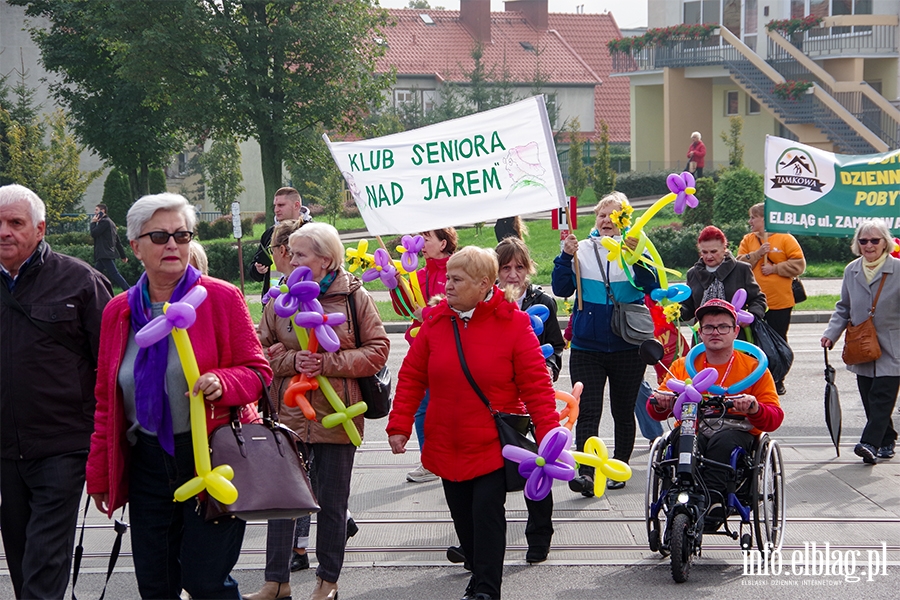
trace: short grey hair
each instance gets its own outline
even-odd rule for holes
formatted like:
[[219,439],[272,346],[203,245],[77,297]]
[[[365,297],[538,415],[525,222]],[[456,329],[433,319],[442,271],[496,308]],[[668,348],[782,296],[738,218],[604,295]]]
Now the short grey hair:
[[603,208],[609,206],[617,206],[616,210],[621,210],[624,205],[628,203],[628,198],[623,192],[615,191],[604,196],[595,207],[593,212],[597,216]]
[[171,193],[162,193],[142,197],[134,203],[127,213],[127,235],[130,240],[137,240],[144,226],[153,216],[159,210],[179,212],[183,215],[187,229],[193,232],[196,224],[196,211],[182,195]]
[[18,184],[12,184],[0,187],[0,206],[5,206],[17,203],[24,200],[30,204],[32,223],[35,227],[40,223],[45,221],[46,215],[46,208],[44,203],[38,195],[28,188]]
[[695,132],[692,132],[691,136],[692,140],[695,136],[698,140],[700,140],[702,139],[701,133],[697,131],[693,131]]
[[305,224],[289,236],[289,244],[300,238],[308,238],[312,244],[312,251],[318,256],[328,260],[327,271],[335,271],[343,264],[345,251],[337,230],[331,224],[314,222]]
[[851,250],[854,255],[861,256],[862,252],[858,240],[861,235],[868,231],[875,232],[885,241],[884,252],[889,254],[893,248],[893,238],[884,221],[880,219],[867,219],[860,223],[855,232],[851,242]]

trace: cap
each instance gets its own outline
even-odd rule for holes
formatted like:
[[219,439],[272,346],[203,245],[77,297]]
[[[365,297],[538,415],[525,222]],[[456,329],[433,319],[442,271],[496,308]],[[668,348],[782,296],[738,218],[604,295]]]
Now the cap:
[[709,300],[695,311],[695,316],[698,322],[699,322],[703,315],[714,312],[726,313],[732,316],[736,324],[737,322],[737,317],[736,310],[732,304],[722,299],[715,298]]

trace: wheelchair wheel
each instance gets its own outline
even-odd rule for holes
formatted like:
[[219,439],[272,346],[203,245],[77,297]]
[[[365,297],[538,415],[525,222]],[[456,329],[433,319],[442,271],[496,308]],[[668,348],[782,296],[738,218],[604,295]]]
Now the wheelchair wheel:
[[645,517],[648,539],[648,544],[651,551],[658,552],[665,558],[669,552],[661,547],[661,543],[665,529],[660,517],[666,516],[662,510],[654,517],[650,506],[658,499],[662,488],[663,480],[657,473],[655,467],[659,462],[663,460],[667,444],[668,433],[654,441],[649,454],[647,472],[647,477],[645,493]]
[[767,547],[770,553],[774,550],[781,550],[783,544],[785,521],[784,474],[782,457],[778,443],[767,436],[761,436],[755,458],[754,471],[755,475],[752,480],[751,493],[755,535],[757,548],[762,553]]
[[675,516],[672,524],[670,541],[671,547],[671,570],[673,578],[678,584],[687,581],[690,570],[692,555],[692,544],[689,538],[689,530],[691,526],[690,520],[688,515],[684,513],[680,513]]

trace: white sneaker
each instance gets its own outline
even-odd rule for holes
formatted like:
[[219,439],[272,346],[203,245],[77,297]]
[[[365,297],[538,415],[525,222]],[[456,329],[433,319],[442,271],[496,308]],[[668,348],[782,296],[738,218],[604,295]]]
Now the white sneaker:
[[417,468],[407,473],[406,477],[407,481],[412,482],[419,483],[432,481],[438,479],[438,476],[428,470],[420,464]]

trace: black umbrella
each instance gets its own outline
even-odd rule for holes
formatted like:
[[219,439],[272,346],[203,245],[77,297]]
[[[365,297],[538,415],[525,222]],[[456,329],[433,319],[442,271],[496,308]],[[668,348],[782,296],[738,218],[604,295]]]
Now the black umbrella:
[[842,418],[841,409],[838,391],[835,381],[835,369],[829,364],[828,357],[828,349],[824,348],[825,368],[824,373],[826,382],[824,403],[825,415],[825,420],[837,453],[838,458],[840,454],[839,446],[841,434],[841,424]]

